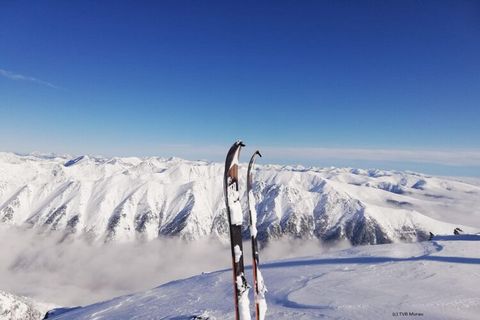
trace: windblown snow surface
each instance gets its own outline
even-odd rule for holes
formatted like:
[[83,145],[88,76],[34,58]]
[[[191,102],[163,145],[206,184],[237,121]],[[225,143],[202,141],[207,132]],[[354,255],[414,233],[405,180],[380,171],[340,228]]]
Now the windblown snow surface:
[[[87,238],[93,242],[129,242],[137,240],[149,240],[164,236],[177,236],[190,241],[213,236],[225,242],[228,238],[228,226],[223,195],[223,164],[161,158],[96,158],[85,156],[75,158],[61,157],[21,156],[9,153],[0,153],[0,223],[63,232],[66,237]],[[429,233],[448,234],[457,226],[468,232],[478,232],[480,228],[480,186],[476,183],[406,172],[342,168],[312,168],[267,165],[255,167],[253,193],[258,214],[258,239],[262,242],[286,236],[305,239],[339,240],[348,239],[353,245],[425,240]],[[240,164],[240,197],[243,208],[247,208],[245,189],[246,165]],[[245,237],[250,231],[245,227]]]
[[[437,236],[432,241],[404,244],[399,243],[373,246],[359,246],[322,255],[263,263],[262,270],[268,287],[267,300],[268,306],[267,319],[285,320],[298,319],[386,319],[394,318],[409,319],[477,319],[480,312],[480,235],[462,235],[458,236]],[[154,289],[75,309],[53,311],[48,319],[69,319],[73,320],[92,319],[169,319],[173,320],[208,319],[233,319],[232,275],[230,270],[222,270],[168,283]]]

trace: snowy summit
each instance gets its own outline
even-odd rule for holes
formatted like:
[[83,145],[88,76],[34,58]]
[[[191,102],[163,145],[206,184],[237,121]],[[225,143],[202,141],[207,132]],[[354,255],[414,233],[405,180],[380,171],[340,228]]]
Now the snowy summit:
[[[228,226],[222,189],[223,164],[184,160],[176,158],[98,158],[86,156],[73,158],[59,157],[21,156],[9,153],[0,153],[0,223],[61,232],[70,237],[84,237],[97,242],[148,240],[163,236],[177,236],[190,240],[214,236],[225,242],[228,238]],[[253,198],[256,204],[255,209],[258,214],[258,239],[262,242],[284,236],[307,239],[312,238],[327,240],[347,239],[354,244],[370,244],[424,240],[428,239],[430,231],[436,234],[450,234],[456,226],[467,232],[479,232],[480,184],[407,172],[342,168],[310,168],[269,165],[256,165],[254,172]],[[247,208],[245,189],[246,166],[240,163],[240,197],[243,208]],[[249,231],[246,227],[244,233],[248,235]]]

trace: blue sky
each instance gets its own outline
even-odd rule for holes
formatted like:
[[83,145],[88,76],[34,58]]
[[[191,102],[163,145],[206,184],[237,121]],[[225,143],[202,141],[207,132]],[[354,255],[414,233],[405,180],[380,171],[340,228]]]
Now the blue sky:
[[256,147],[271,151],[272,156],[265,155],[265,162],[378,167],[415,170],[450,175],[480,175],[480,3],[475,1],[267,1],[181,1],[1,1],[0,6],[0,150],[20,152],[34,151],[79,154],[180,156],[221,161],[224,152],[235,139],[242,138],[251,150]]

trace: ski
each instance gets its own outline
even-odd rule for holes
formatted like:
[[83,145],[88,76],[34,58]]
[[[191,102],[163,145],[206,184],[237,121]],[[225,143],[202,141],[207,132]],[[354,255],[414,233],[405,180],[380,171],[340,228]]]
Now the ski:
[[235,320],[250,320],[251,318],[249,307],[249,299],[248,294],[250,286],[248,284],[245,277],[243,257],[242,234],[243,213],[240,203],[240,196],[238,188],[238,174],[239,156],[241,147],[245,146],[241,141],[237,141],[231,147],[227,154],[225,165],[224,182],[224,193],[230,233],[231,251],[233,271],[234,298],[235,304]]
[[262,156],[258,150],[252,155],[248,166],[247,177],[247,197],[249,216],[252,251],[252,264],[254,284],[256,320],[264,320],[267,309],[267,306],[265,298],[265,294],[267,290],[261,273],[259,267],[259,256],[257,240],[257,213],[255,207],[255,199],[252,188],[253,184],[252,170],[257,154],[260,158]]

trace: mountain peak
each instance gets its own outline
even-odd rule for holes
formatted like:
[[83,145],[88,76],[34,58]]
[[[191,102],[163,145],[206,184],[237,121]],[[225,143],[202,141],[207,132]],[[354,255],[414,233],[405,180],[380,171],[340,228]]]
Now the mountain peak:
[[[196,239],[213,236],[223,241],[229,240],[222,184],[223,164],[153,157],[145,158],[96,158],[88,156],[49,159],[33,157],[25,161],[23,156],[2,153],[0,161],[0,224],[24,225],[48,231],[64,233],[66,237],[88,237],[98,242],[148,240],[164,236],[178,236],[185,239]],[[447,233],[459,226],[468,232],[480,229],[479,209],[480,187],[477,183],[396,171],[341,168],[305,168],[296,166],[256,165],[253,189],[258,215],[258,236],[263,242],[282,237],[315,238],[323,240],[347,239],[356,244],[369,244],[424,240],[430,233]],[[246,209],[245,183],[246,165],[240,164],[240,183],[241,197]],[[243,234],[248,238],[248,227]]]

